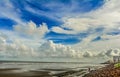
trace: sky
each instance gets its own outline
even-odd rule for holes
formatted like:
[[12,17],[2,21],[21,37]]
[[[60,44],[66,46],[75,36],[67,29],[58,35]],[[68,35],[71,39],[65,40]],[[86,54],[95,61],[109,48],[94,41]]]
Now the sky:
[[120,39],[120,11],[119,4],[120,6],[120,1],[116,0],[36,0],[0,0],[0,58],[1,60],[6,59],[21,59],[26,58],[26,60],[28,60],[32,58],[37,58],[39,61],[39,58],[83,58],[104,57],[106,58],[120,54],[120,47],[119,43]]

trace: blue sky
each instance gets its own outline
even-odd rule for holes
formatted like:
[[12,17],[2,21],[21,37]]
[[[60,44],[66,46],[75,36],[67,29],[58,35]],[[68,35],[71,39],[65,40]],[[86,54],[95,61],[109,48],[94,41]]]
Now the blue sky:
[[[84,50],[97,51],[100,49],[119,48],[119,44],[118,43],[120,36],[120,25],[119,27],[120,21],[120,12],[119,6],[118,8],[120,2],[116,0],[36,0],[0,0],[0,11],[1,9],[0,16],[0,44],[2,47],[5,43],[5,48],[12,48],[10,49],[16,51],[16,45],[20,46],[23,51],[28,49],[32,47],[31,52],[34,50],[35,51],[40,49],[36,49],[39,48],[43,43],[47,42],[50,44],[54,43],[53,45],[57,47],[57,43],[58,44],[66,46],[70,46],[74,49],[78,49],[83,48],[80,51]],[[0,50],[4,50],[5,51],[4,49],[0,49]],[[15,44],[15,45],[14,47],[13,44]]]
[[[38,25],[44,22],[47,24],[48,28],[51,28],[53,26],[59,26],[65,23],[63,22],[62,18],[64,17],[68,17],[72,16],[73,17],[83,13],[89,12],[93,10],[95,10],[100,7],[104,4],[104,0],[75,0],[77,1],[71,0],[40,0],[36,1],[32,0],[9,0],[1,0],[0,3],[1,8],[0,9],[3,10],[3,14],[5,11],[12,14],[12,12],[16,12],[14,17],[14,13],[12,17],[10,16],[9,18],[9,15],[7,16],[1,14],[0,19],[0,29],[14,30],[13,29],[13,25],[15,25],[21,22],[27,22],[32,21],[36,24]],[[64,39],[59,38],[55,39],[54,37],[50,39],[57,43],[57,42],[66,43],[64,44],[71,43],[73,44],[76,43],[81,41],[75,37],[74,38],[75,35],[72,36],[74,37]],[[52,36],[66,36],[66,34],[54,33],[55,32],[50,32],[44,37],[47,38],[51,35]],[[78,34],[76,36],[80,37],[84,37],[82,35]],[[68,37],[73,35],[69,35],[67,34]],[[16,19],[19,20],[19,21],[16,21]],[[6,10],[4,10],[5,8]],[[56,40],[58,41],[55,41]]]
[[[7,11],[5,12],[15,12],[15,15],[19,15],[19,19],[24,22],[30,21],[31,19],[34,23],[38,24],[42,24],[40,23],[44,22],[48,24],[48,28],[49,27],[56,25],[60,25],[64,23],[63,22],[61,19],[62,18],[65,16],[76,16],[77,14],[89,12],[96,9],[100,7],[104,4],[104,1],[102,0],[75,0],[77,1],[71,0],[54,0],[56,1],[50,0],[40,0],[36,1],[32,0],[23,0],[25,1],[17,0],[2,0],[1,2],[0,0],[1,10],[7,9],[4,11],[3,12]],[[4,16],[0,15],[3,17],[0,17],[1,27],[2,25],[2,24],[5,26],[9,26],[8,27],[7,29],[11,29],[12,25],[17,24],[15,23],[20,23],[16,21],[15,20],[8,16],[9,17],[2,15]],[[8,25],[6,22],[10,22]],[[6,23],[7,24],[4,24],[2,23]],[[14,16],[16,17],[18,17],[16,16]]]

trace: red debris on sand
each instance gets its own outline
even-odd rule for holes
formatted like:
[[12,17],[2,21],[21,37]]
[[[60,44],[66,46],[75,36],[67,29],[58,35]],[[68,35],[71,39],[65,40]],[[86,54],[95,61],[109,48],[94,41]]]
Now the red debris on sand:
[[85,77],[120,77],[120,68],[116,68],[115,69],[114,64],[109,64],[111,65],[106,65],[108,66],[104,67],[97,70],[94,70],[84,76]]

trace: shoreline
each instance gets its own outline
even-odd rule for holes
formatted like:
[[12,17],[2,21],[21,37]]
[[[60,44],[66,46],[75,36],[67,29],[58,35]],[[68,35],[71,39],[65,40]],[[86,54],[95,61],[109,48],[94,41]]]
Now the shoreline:
[[[79,65],[83,63],[77,62],[60,62],[62,63],[58,62],[49,62],[51,63],[47,62],[42,62],[44,63],[38,62],[40,63],[36,62],[38,63],[34,62],[25,62],[25,65],[23,61],[22,62],[18,61],[16,62],[12,61],[11,63],[11,61],[7,62],[6,61],[2,61],[2,64],[0,61],[1,66],[2,65],[0,69],[0,77],[70,77],[68,76],[72,77],[76,76],[77,77],[82,77],[84,75],[88,73],[88,68],[95,69],[103,66],[97,65],[95,66],[91,64],[91,66],[87,65],[89,66],[86,66],[82,67],[78,66],[75,67],[69,66],[69,68],[65,67],[62,68],[58,67],[60,68],[55,67],[57,68],[53,67],[49,68],[45,67],[46,68],[40,68],[42,67],[41,65],[47,64],[48,66],[48,63],[51,67],[51,65],[54,66],[54,65],[58,66],[59,64],[63,66],[63,65],[67,65],[72,64],[72,65],[76,64]],[[26,69],[26,65],[28,67],[32,65],[33,67],[34,68],[35,68],[36,64],[39,65],[37,69],[30,69]],[[18,67],[20,66],[25,66],[23,67]],[[23,63],[22,65],[20,64]]]
[[[92,62],[77,62],[65,61],[67,62],[63,61],[58,62],[50,61],[14,61],[4,60],[0,60],[0,64],[3,63],[71,63],[82,64],[87,63],[85,64],[90,63],[92,64]],[[95,64],[94,62],[93,64]]]

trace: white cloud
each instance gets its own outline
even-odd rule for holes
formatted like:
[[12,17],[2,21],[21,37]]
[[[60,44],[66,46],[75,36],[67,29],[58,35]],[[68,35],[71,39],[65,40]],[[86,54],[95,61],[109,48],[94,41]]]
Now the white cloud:
[[[120,6],[120,1],[116,0],[109,0],[111,1],[106,1],[104,5],[101,7],[97,9],[87,13],[78,15],[79,16],[73,17],[64,17],[63,20],[64,24],[59,27],[71,29],[71,32],[69,31],[69,34],[75,34],[83,32],[89,30],[91,28],[93,29],[101,27],[105,28],[106,31],[109,31],[113,29],[119,29],[120,25],[119,26],[120,20],[120,11],[119,4]],[[67,32],[68,35],[68,33],[67,31],[69,30],[59,30],[61,31],[54,30],[57,28],[53,29],[53,31],[58,33],[62,33],[62,31],[64,32],[63,33]]]
[[48,32],[49,32],[47,25],[44,23],[42,23],[38,28],[37,25],[33,22],[31,21],[26,24],[24,25],[16,25],[14,26],[14,30],[22,34],[25,34],[27,36],[38,37],[38,38],[42,37]]
[[105,34],[100,36],[101,40],[95,41],[91,41],[100,35],[98,34],[94,34],[90,35],[82,40],[81,42],[72,46],[73,48],[78,49],[79,49],[80,46],[82,50],[88,50],[92,51],[92,53],[100,52],[108,49],[120,48],[119,42],[120,40],[120,35],[107,35]]
[[57,33],[70,34],[75,34],[77,33],[72,30],[65,30],[61,27],[60,27],[56,26],[58,27],[54,27],[50,30],[56,32]]
[[24,24],[21,19],[20,17],[21,15],[19,13],[20,10],[19,9],[14,7],[14,6],[11,2],[10,0],[2,0],[4,1],[0,1],[0,11],[1,9],[0,16],[2,18],[7,18],[13,20],[18,23],[23,24]]
[[[1,29],[0,36],[0,56],[8,58],[11,57],[21,57],[19,58],[26,57],[37,57],[41,55],[38,55],[37,49],[40,45],[41,44],[44,42],[44,39],[41,38],[44,37],[47,32],[49,32],[47,25],[44,23],[41,25],[37,27],[37,25],[33,22],[31,21],[23,25],[19,25],[19,24],[14,26],[14,31],[2,30]],[[2,33],[3,32],[5,33]],[[26,37],[27,36],[29,37]]]
[[[58,27],[53,27],[52,30],[53,31],[57,33],[71,34],[75,34],[80,33],[84,31],[87,31],[90,27],[91,25],[90,24],[91,22],[95,22],[96,21],[86,18],[67,18],[65,19],[64,20],[64,24],[62,26]],[[65,30],[64,28],[71,29],[69,30]],[[88,24],[88,22],[89,22],[89,23]]]
[[88,51],[84,52],[83,56],[86,57],[93,57],[93,53],[92,53]]
[[[8,38],[5,34],[1,33],[0,36],[0,57],[4,57],[9,58],[9,57],[24,58],[24,57],[28,58],[26,57],[33,58],[31,57],[36,58],[44,57],[44,58],[48,57],[51,58],[49,57],[64,58],[85,58],[100,57],[113,57],[111,56],[119,55],[120,53],[120,49],[109,49],[108,51],[106,48],[104,52],[102,49],[100,51],[102,52],[98,52],[94,53],[94,52],[87,49],[88,50],[75,49],[70,46],[66,46],[61,44],[56,44],[52,42],[54,41],[47,41],[40,45],[35,47],[27,45],[26,43],[27,41],[25,42],[21,42],[23,41],[19,39],[21,38],[16,38],[18,39],[17,42],[14,38],[11,43],[6,42],[9,40]],[[30,42],[29,40],[28,42]],[[94,43],[93,45],[95,45]]]
[[[35,49],[28,46],[23,43],[22,42],[18,44],[18,42],[17,44],[13,38],[12,42],[9,43],[8,41],[10,40],[8,36],[0,32],[0,56],[9,58],[10,57],[25,57],[23,56],[29,57],[36,56],[37,55],[35,51],[34,53]],[[20,42],[20,38],[16,38],[19,40]]]
[[0,38],[0,43],[3,43],[7,40],[5,38],[1,37]]
[[[31,21],[23,25],[19,24],[14,26],[14,32],[9,33],[5,35],[0,33],[0,56],[27,56],[46,57],[69,57],[73,58],[73,57],[77,58],[88,57],[107,56],[113,56],[118,54],[120,52],[118,51],[106,51],[107,49],[114,48],[120,48],[119,42],[120,40],[120,36],[118,35],[108,35],[105,33],[112,31],[110,30],[118,29],[119,31],[120,25],[119,26],[120,20],[120,10],[118,4],[119,6],[120,2],[117,0],[112,0],[108,2],[103,6],[97,10],[93,11],[89,13],[83,14],[79,16],[77,17],[69,17],[63,18],[64,24],[59,27],[57,26],[56,28],[55,26],[51,28],[51,31],[53,31],[57,33],[72,34],[76,34],[88,31],[90,27],[93,31],[95,28],[104,27],[105,29],[103,34],[96,33],[92,33],[78,44],[70,46],[66,46],[61,44],[56,44],[51,41],[48,41],[44,43],[45,44],[40,43],[45,34],[50,31],[45,23],[37,27],[37,25],[33,22]],[[102,39],[110,39],[105,41],[101,40],[96,42],[90,42],[97,36],[101,36]],[[25,34],[23,35],[27,36],[34,37],[32,38],[21,37],[21,35],[19,34]],[[8,43],[7,41],[11,39],[12,43]],[[104,52],[98,53],[96,52],[102,51],[105,50]],[[3,11],[1,14],[4,13]],[[66,29],[69,29],[70,30],[66,30]],[[3,15],[4,16],[8,14]],[[83,17],[79,17],[82,16],[83,15]],[[81,48],[81,49],[78,48],[82,47]],[[11,16],[10,18],[12,18]],[[67,28],[65,29],[63,28]],[[14,20],[14,17],[13,18]],[[79,49],[76,49],[77,48]]]
[[[103,34],[95,32],[96,33],[91,34],[85,38],[79,43],[74,46],[75,47],[79,47],[80,46],[86,49],[86,48],[90,48],[88,49],[92,48],[90,49],[94,48],[98,50],[99,50],[98,46],[99,47],[101,48],[99,49],[104,49],[104,48],[109,47],[109,48],[114,47],[112,48],[116,47],[120,47],[119,44],[118,40],[119,42],[120,40],[120,35],[119,34],[117,35],[113,35]],[[96,38],[99,37],[100,37],[101,40],[95,41],[91,41]],[[102,47],[103,47],[103,48],[102,48]]]
[[[38,51],[41,51],[39,52],[43,54],[40,56],[51,57],[82,57],[80,53],[78,53],[70,47],[68,46],[67,46],[60,44],[56,44],[52,42],[54,41],[48,41],[46,42],[39,47]],[[77,53],[77,54],[76,55],[76,53]]]
[[[101,7],[97,9],[87,13],[78,15],[79,16],[73,17],[65,17],[63,18],[64,24],[59,27],[53,27],[53,29],[52,30],[57,33],[75,34],[87,32],[89,33],[89,35],[83,39],[80,43],[73,46],[71,47],[79,49],[79,47],[82,47],[83,50],[89,50],[97,52],[100,51],[112,48],[120,48],[119,41],[120,41],[120,37],[119,33],[118,35],[109,35],[106,33],[111,33],[116,31],[119,32],[120,30],[120,24],[119,26],[120,20],[120,11],[119,4],[120,6],[120,1],[116,0],[108,0],[110,1],[105,1],[105,4]],[[94,42],[90,42],[97,37],[100,36],[102,40],[101,40]],[[98,28],[102,28],[104,29],[100,31],[98,32],[94,30]],[[69,30],[65,30],[64,28],[71,29]]]
[[118,56],[120,53],[120,49],[116,48],[101,50],[103,49],[99,49],[100,51],[99,53],[99,51],[95,53],[95,52],[88,50],[80,50],[82,49],[76,50],[74,49],[69,46],[67,46],[60,44],[56,44],[52,42],[54,41],[48,41],[46,42],[39,47],[38,50],[41,57],[55,57],[64,58],[62,57],[66,58],[64,57],[69,58],[67,57],[72,58],[89,58],[96,57],[94,58],[107,57],[109,58],[113,56]]
[[120,54],[120,50],[118,49],[110,49],[106,51],[105,54],[105,55],[110,56],[119,56]]
[[115,48],[113,49],[109,49],[99,53],[99,54],[96,55],[98,56],[102,56],[106,57],[119,56],[120,54],[120,49]]
[[104,39],[110,39],[108,40],[114,39],[112,40],[116,39],[120,39],[120,35],[102,35],[101,38]]

